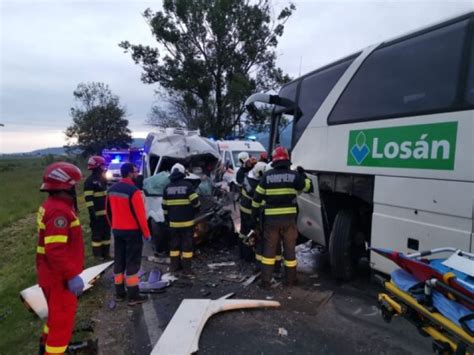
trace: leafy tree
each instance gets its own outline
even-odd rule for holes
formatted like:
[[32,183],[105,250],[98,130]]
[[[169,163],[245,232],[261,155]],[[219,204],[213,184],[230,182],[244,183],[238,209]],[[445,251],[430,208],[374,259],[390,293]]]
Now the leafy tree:
[[150,26],[153,34],[161,48],[131,44],[127,41],[121,42],[120,46],[130,53],[133,61],[143,67],[142,82],[150,84],[159,83],[166,93],[168,99],[152,109],[150,122],[160,125],[184,125],[190,128],[198,128],[205,134],[211,134],[221,137],[231,132],[235,127],[240,125],[245,111],[244,104],[246,98],[255,91],[264,91],[277,88],[290,79],[276,64],[276,49],[279,39],[283,34],[285,24],[296,7],[292,4],[282,9],[276,17],[272,15],[273,9],[269,0],[163,0],[163,11],[154,12],[148,8],[143,15]]
[[76,101],[76,106],[71,108],[70,113],[73,121],[72,125],[67,128],[65,133],[69,143],[68,147],[78,147],[83,149],[83,155],[100,154],[103,149],[108,147],[127,148],[133,140],[128,125],[125,108],[119,102],[119,96],[113,95],[107,84],[96,82],[89,83],[80,83],[77,87],[73,94]]

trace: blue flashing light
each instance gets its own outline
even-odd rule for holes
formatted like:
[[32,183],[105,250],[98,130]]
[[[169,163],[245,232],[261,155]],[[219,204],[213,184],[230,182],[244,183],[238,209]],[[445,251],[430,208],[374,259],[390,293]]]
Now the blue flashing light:
[[117,154],[111,162],[114,163],[120,163],[121,159],[122,158],[118,155]]
[[249,140],[255,141],[257,138],[255,135],[251,135],[247,137]]

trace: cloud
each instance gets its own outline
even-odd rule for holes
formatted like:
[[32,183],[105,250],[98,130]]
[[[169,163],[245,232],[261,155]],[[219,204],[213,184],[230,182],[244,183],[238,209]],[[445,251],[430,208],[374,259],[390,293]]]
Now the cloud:
[[[7,124],[0,128],[1,136],[0,152],[30,149],[33,143],[37,147],[63,144],[61,133],[70,123],[69,110],[73,103],[73,91],[79,82],[100,81],[107,83],[115,94],[119,95],[129,114],[130,126],[134,132],[145,132],[150,129],[144,125],[148,111],[155,100],[154,93],[157,85],[145,85],[140,80],[141,70],[117,44],[123,40],[157,46],[141,14],[147,7],[158,11],[161,1],[71,0],[28,1],[24,0],[2,0],[1,4],[0,93],[0,122]],[[473,1],[384,1],[312,1],[296,1],[297,10],[289,20],[278,49],[278,65],[294,77],[322,66],[371,45],[473,9]],[[286,5],[288,1],[273,1],[277,8]]]

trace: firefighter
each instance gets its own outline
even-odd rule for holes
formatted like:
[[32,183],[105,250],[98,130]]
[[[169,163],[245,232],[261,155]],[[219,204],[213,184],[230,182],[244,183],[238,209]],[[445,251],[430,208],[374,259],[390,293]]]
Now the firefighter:
[[136,186],[134,182],[137,178],[138,172],[134,164],[130,163],[124,163],[121,167],[121,173],[122,179],[110,187],[106,200],[106,204],[107,216],[112,227],[112,231],[114,238],[114,281],[117,301],[124,301],[128,294],[128,305],[131,306],[142,303],[148,299],[139,294],[139,278],[138,274],[141,264],[143,241],[150,242],[150,232],[148,227],[144,203],[141,192]]
[[249,242],[248,234],[251,232],[252,215],[251,217],[252,200],[255,190],[264,172],[266,164],[262,162],[258,162],[250,172],[244,178],[241,189],[240,208],[240,216],[241,226],[239,235],[240,243],[239,242],[240,257],[247,261],[259,260],[261,256],[261,252],[256,254]]
[[196,214],[199,210],[200,204],[199,198],[192,185],[191,182],[185,180],[185,167],[177,162],[171,169],[170,182],[164,189],[162,205],[165,218],[165,223],[169,226],[171,235],[170,246],[170,271],[175,272],[182,268],[185,273],[191,273],[191,268],[193,253],[193,241],[194,221]]
[[38,283],[42,290],[46,299],[48,307],[48,318],[44,326],[40,346],[39,354],[61,354],[65,353],[72,335],[77,304],[77,297],[82,293],[84,286],[83,281],[79,275],[83,270],[84,260],[84,252],[82,230],[78,216],[75,186],[82,177],[81,171],[74,165],[64,162],[57,162],[48,166],[45,170],[40,190],[48,193],[49,195],[38,211],[37,220],[39,238],[36,250],[36,264]]
[[252,207],[253,224],[255,225],[261,211],[263,216],[263,240],[264,244],[261,264],[262,274],[261,278],[263,288],[270,287],[272,275],[276,261],[275,257],[279,243],[283,240],[283,248],[285,272],[285,283],[290,286],[296,284],[296,268],[297,264],[295,252],[295,247],[297,236],[296,218],[297,214],[297,205],[296,200],[297,192],[312,192],[312,186],[311,180],[307,178],[302,168],[298,167],[298,172],[290,169],[291,164],[288,152],[284,147],[277,147],[272,154],[272,169],[265,173],[255,191]]
[[242,184],[247,173],[253,168],[256,163],[257,162],[255,158],[248,156],[250,155],[246,152],[240,152],[238,155],[238,159],[241,165],[240,166],[237,172],[236,176],[236,180],[239,185],[243,185]]
[[87,169],[93,173],[86,179],[84,186],[84,195],[89,213],[92,238],[92,250],[94,257],[106,260],[110,259],[110,226],[106,217],[105,203],[107,187],[107,181],[105,177],[106,165],[105,159],[100,156],[93,156],[88,159]]

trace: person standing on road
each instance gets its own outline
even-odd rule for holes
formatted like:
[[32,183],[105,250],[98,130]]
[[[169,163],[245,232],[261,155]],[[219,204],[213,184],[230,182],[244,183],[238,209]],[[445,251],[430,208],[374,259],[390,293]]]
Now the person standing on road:
[[240,257],[247,261],[252,261],[256,258],[258,262],[261,258],[261,250],[258,249],[256,254],[250,244],[249,246],[249,240],[248,235],[252,229],[252,220],[251,211],[254,192],[265,170],[266,164],[259,161],[243,180],[241,191],[240,208],[241,212],[240,216],[241,226],[239,236],[239,241]]
[[91,171],[91,175],[86,180],[84,184],[84,194],[88,211],[89,211],[93,256],[97,258],[102,258],[106,260],[110,259],[110,226],[106,216],[105,204],[107,188],[107,181],[105,177],[106,165],[105,159],[100,156],[91,156],[88,161],[87,169]]
[[106,204],[107,216],[112,227],[112,232],[114,236],[114,278],[116,293],[116,301],[124,301],[128,293],[128,305],[132,306],[144,302],[147,298],[139,294],[139,278],[138,274],[141,264],[143,240],[150,241],[151,236],[148,226],[143,198],[140,190],[135,186],[134,179],[136,179],[138,172],[134,164],[130,163],[124,163],[121,167],[121,173],[122,179],[118,182],[111,186],[107,195]]
[[48,318],[44,326],[40,346],[39,354],[61,354],[65,353],[72,335],[77,304],[77,297],[83,292],[84,284],[79,274],[83,271],[84,261],[84,251],[82,229],[78,216],[75,186],[82,179],[82,174],[79,168],[72,164],[64,162],[50,164],[45,170],[40,190],[49,193],[48,197],[39,209],[37,214],[38,238],[38,244],[36,250],[36,266],[38,283],[42,290],[46,299],[48,307]]
[[263,217],[263,239],[264,245],[262,259],[262,288],[270,288],[272,275],[275,264],[275,257],[278,245],[283,239],[283,248],[285,272],[285,283],[290,286],[296,284],[296,268],[297,264],[295,252],[295,247],[297,236],[296,218],[297,214],[297,192],[312,192],[312,186],[311,181],[300,166],[294,171],[290,169],[291,164],[288,152],[285,147],[277,147],[272,154],[272,169],[265,173],[256,189],[252,205],[253,224],[255,225],[262,211]]
[[190,273],[193,255],[193,241],[194,221],[200,206],[200,200],[191,183],[185,180],[185,167],[177,162],[171,169],[170,182],[164,189],[162,205],[165,219],[165,223],[169,226],[171,234],[170,247],[170,271],[175,272],[182,268],[185,273]]

